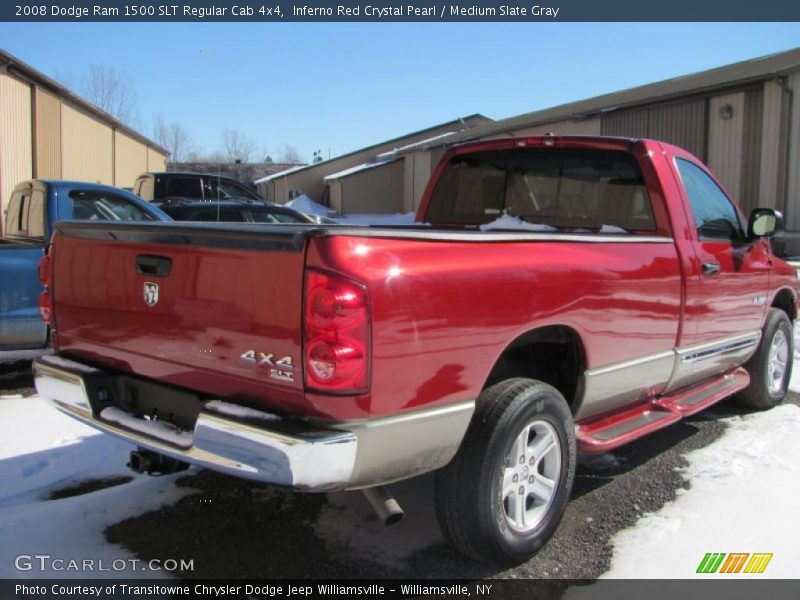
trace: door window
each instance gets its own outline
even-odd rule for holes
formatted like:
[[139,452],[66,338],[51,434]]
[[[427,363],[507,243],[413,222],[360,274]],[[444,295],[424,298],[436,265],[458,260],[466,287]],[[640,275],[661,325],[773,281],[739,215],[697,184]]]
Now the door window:
[[689,200],[700,239],[727,240],[733,241],[744,239],[744,232],[740,221],[738,212],[728,198],[712,178],[699,167],[688,160],[677,158],[676,164]]
[[142,221],[153,221],[153,217],[125,198],[104,192],[85,190],[72,190],[69,195],[72,203],[72,218],[81,220],[104,220],[119,221],[123,220]]
[[25,199],[28,198],[21,193],[23,192],[18,192],[12,195],[6,214],[6,225],[5,230],[6,236],[13,237],[23,236],[22,221],[23,208],[26,204]]

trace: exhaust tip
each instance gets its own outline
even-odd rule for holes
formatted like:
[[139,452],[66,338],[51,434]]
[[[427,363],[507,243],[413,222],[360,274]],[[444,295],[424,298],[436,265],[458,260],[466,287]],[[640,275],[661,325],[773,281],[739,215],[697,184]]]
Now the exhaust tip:
[[393,525],[401,521],[404,516],[404,512],[397,501],[385,487],[381,486],[362,489],[364,495],[380,520],[387,526]]

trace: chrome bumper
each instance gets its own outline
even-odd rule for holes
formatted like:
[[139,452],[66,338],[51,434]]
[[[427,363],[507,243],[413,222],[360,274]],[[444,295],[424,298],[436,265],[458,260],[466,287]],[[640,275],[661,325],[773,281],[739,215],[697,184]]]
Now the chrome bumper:
[[38,393],[63,412],[95,428],[149,450],[192,464],[239,477],[310,491],[325,491],[366,487],[409,477],[441,467],[452,459],[466,431],[474,409],[473,401],[391,417],[358,421],[313,424],[288,420],[264,413],[262,419],[250,418],[256,411],[239,416],[208,410],[215,403],[207,403],[199,414],[193,432],[175,432],[158,422],[141,419],[113,407],[96,411],[87,389],[86,380],[92,377],[114,377],[98,369],[57,356],[46,356],[34,362],[35,382]]

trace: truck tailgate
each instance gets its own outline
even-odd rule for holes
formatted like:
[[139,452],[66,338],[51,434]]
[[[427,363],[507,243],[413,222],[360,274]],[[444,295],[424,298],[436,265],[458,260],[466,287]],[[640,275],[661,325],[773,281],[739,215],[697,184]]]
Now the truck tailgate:
[[226,399],[268,410],[291,413],[304,406],[301,349],[301,331],[304,249],[307,226],[250,226],[238,224],[153,223],[99,224],[80,222],[58,223],[52,246],[55,345],[61,353],[79,360],[190,389],[207,396]]

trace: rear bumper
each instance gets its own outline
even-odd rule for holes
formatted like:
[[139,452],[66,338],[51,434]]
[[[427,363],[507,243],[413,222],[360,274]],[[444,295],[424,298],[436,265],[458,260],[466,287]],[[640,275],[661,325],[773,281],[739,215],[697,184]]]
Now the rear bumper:
[[138,418],[115,407],[102,407],[97,386],[86,383],[96,379],[113,380],[113,375],[83,364],[56,356],[46,356],[34,362],[35,380],[39,394],[53,403],[61,411],[99,430],[158,453],[192,464],[239,477],[310,491],[324,491],[365,487],[405,478],[441,467],[452,459],[465,433],[474,408],[474,401],[385,418],[348,422],[307,423],[249,410],[237,411],[235,406],[217,402],[207,402],[199,413],[193,431],[178,431],[159,422]]

